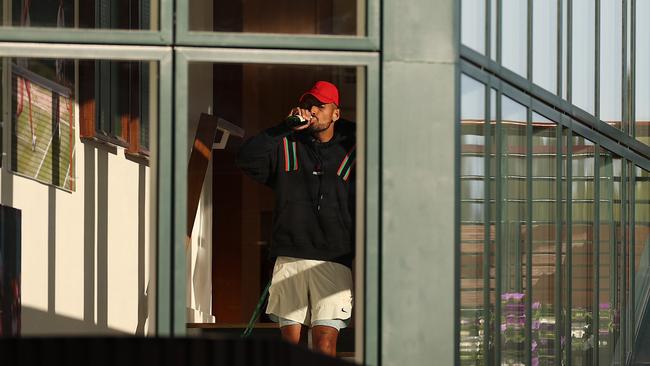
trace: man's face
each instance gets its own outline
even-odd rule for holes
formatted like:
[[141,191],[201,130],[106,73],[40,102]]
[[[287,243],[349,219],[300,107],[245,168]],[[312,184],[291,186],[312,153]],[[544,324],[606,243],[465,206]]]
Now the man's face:
[[309,127],[309,131],[314,132],[319,132],[327,130],[340,116],[340,109],[333,103],[328,103],[324,104],[322,103],[312,95],[306,95],[300,103],[300,107],[309,111],[310,111],[312,116],[315,120]]

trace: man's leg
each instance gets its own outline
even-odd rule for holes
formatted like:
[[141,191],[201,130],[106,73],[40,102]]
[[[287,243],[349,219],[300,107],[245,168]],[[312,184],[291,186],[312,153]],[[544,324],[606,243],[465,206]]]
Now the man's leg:
[[294,344],[299,344],[301,337],[302,324],[290,324],[292,325],[287,325],[280,328],[282,336],[282,339],[288,342]]
[[317,325],[312,327],[312,342],[314,349],[329,356],[336,357],[336,351],[337,339],[339,332],[336,328],[329,326],[323,326]]

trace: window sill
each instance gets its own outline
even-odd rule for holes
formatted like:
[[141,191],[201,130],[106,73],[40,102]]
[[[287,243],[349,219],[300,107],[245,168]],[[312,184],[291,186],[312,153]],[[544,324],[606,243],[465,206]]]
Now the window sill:
[[140,153],[132,153],[125,150],[124,153],[125,157],[129,160],[137,163],[142,165],[149,166],[150,159],[148,154]]
[[117,155],[117,148],[118,146],[103,139],[100,139],[96,137],[81,137],[81,142],[85,144],[89,145],[98,149],[104,150],[114,155]]

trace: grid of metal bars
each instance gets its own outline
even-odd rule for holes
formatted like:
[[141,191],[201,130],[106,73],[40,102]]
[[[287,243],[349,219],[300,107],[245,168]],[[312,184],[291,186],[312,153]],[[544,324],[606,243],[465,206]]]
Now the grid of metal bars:
[[[461,59],[460,72],[486,85],[485,101],[485,153],[490,156],[490,90],[497,89],[496,97],[499,102],[503,94],[527,107],[527,180],[532,180],[531,169],[531,112],[537,112],[556,122],[556,207],[555,228],[567,226],[564,238],[561,230],[555,230],[555,269],[554,310],[556,324],[564,323],[554,329],[556,341],[565,336],[565,347],[554,346],[554,357],[557,363],[562,357],[567,365],[572,364],[572,315],[562,314],[562,309],[572,309],[573,267],[572,192],[572,136],[582,136],[594,142],[594,188],[592,237],[593,241],[592,274],[594,291],[591,298],[593,313],[593,344],[599,345],[600,314],[599,310],[601,234],[600,230],[601,162],[601,147],[622,158],[621,207],[621,228],[630,227],[622,233],[622,254],[617,259],[623,284],[613,295],[620,300],[620,344],[625,348],[623,353],[617,345],[615,356],[620,365],[629,360],[636,335],[634,302],[635,296],[635,210],[635,165],[647,171],[649,167],[650,148],[634,138],[634,111],[635,25],[635,0],[623,1],[623,37],[622,96],[623,116],[622,131],[600,121],[600,29],[601,7],[598,0],[595,10],[595,111],[593,115],[572,104],[572,34],[573,2],[566,0],[557,0],[557,90],[553,93],[532,83],[532,28],[533,12],[532,1],[528,1],[527,56],[527,77],[523,77],[501,66],[502,54],[502,18],[503,0],[486,0],[485,54],[481,54],[463,45],[459,46]],[[501,267],[503,231],[496,229],[496,268],[494,318],[485,316],[486,329],[492,329],[494,336],[486,335],[484,339],[494,338],[493,345],[486,340],[481,346],[484,356],[482,364],[502,363],[501,324]],[[489,251],[490,223],[503,221],[501,178],[497,175],[495,197],[489,197],[489,164],[486,160],[485,168],[484,266],[489,267]],[[501,105],[496,103],[496,172],[502,175],[501,158],[503,154]],[[528,293],[525,303],[526,324],[525,335],[526,344],[532,343],[532,296]],[[526,268],[527,290],[531,291],[532,236],[528,229],[527,238]],[[484,309],[490,308],[490,286],[489,268],[483,267]],[[598,347],[592,347],[591,362],[598,364],[600,355]],[[490,219],[489,206],[492,199],[496,199],[496,218]],[[563,247],[567,248],[566,259],[569,264],[564,273],[561,260]],[[526,364],[531,364],[532,353],[529,347],[524,350]],[[531,224],[533,207],[529,204],[527,210],[527,226]],[[492,41],[496,38],[496,62],[491,58]],[[493,38],[491,21],[496,21],[497,36]],[[497,14],[491,14],[492,1],[496,1]],[[528,199],[532,198],[532,186],[527,184]],[[610,242],[616,238],[609,234]],[[564,91],[567,99],[561,98]],[[561,154],[566,147],[566,155]]]

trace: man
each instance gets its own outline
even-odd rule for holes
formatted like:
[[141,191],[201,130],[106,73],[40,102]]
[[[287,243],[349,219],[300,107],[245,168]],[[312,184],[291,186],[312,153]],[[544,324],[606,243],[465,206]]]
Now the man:
[[350,269],[354,253],[354,185],[355,127],[353,123],[340,119],[339,96],[337,87],[327,81],[319,81],[299,99],[299,107],[291,109],[289,116],[299,115],[306,120],[304,124],[293,127],[285,121],[246,141],[239,152],[238,166],[256,180],[271,187],[275,191],[276,207],[274,212],[272,240],[270,249],[271,257],[276,259],[266,312],[279,321],[283,339],[292,343],[299,343],[303,326],[311,327],[313,348],[331,356],[336,356],[336,344],[339,331],[349,323],[352,307],[352,277]]

